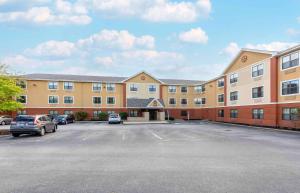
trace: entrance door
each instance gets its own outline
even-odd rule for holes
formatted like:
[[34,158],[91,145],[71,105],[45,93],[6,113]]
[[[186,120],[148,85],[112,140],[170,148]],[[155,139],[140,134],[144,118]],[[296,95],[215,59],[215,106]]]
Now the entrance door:
[[149,110],[149,119],[152,120],[157,120],[157,111],[155,110]]

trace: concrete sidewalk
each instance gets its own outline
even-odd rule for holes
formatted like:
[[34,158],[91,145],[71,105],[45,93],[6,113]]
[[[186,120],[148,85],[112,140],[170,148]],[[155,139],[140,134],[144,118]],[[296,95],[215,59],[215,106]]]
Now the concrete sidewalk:
[[146,124],[169,124],[169,122],[167,121],[152,121],[140,122],[136,122],[124,121],[123,124],[126,125],[131,125]]
[[10,134],[9,129],[10,126],[8,125],[4,125],[6,126],[0,126],[0,135],[9,135]]

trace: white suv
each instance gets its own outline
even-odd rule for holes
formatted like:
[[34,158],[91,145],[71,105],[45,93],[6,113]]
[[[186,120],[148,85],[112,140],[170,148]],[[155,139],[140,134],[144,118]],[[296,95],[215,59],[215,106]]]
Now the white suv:
[[122,122],[121,119],[120,115],[118,114],[110,114],[108,119],[108,123],[111,124],[116,123],[120,124]]

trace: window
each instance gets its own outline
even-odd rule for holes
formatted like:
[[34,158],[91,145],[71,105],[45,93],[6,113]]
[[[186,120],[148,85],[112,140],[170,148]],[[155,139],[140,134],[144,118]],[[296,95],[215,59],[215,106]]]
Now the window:
[[101,104],[101,97],[93,97],[93,104]]
[[202,105],[206,104],[206,98],[202,98],[201,101]]
[[205,91],[205,85],[197,85],[199,86],[195,86],[194,89],[196,93],[200,93]]
[[220,103],[224,102],[224,94],[220,94],[219,96],[218,94],[218,102]]
[[238,118],[238,110],[234,109],[230,110],[230,118]]
[[299,108],[283,108],[282,111],[282,119],[285,120],[299,120],[299,116],[300,110]]
[[23,95],[22,95],[18,97],[17,98],[17,102],[24,104],[28,103],[27,102],[27,96]]
[[73,82],[64,82],[64,90],[73,90],[74,86]]
[[115,114],[115,111],[107,111],[108,115],[113,114]]
[[238,92],[236,91],[232,92],[230,92],[230,101],[234,101],[238,100]]
[[132,117],[138,117],[138,113],[139,115],[138,110],[130,110],[129,112],[129,116]]
[[93,91],[97,91],[95,92],[100,91],[101,91],[102,87],[102,84],[100,83],[93,83],[93,88],[92,86]]
[[107,83],[106,86],[106,90],[109,92],[114,92],[115,90],[115,84],[111,83]]
[[148,87],[148,91],[154,93],[152,92],[156,92],[156,85],[149,85]]
[[23,89],[26,89],[27,87],[27,82],[24,80],[18,80],[16,84],[18,86]]
[[185,98],[183,99],[181,99],[181,105],[187,105],[187,99]]
[[64,113],[65,115],[69,115],[73,114],[73,111],[69,110],[65,110]]
[[252,69],[252,77],[257,77],[263,75],[263,67],[264,69],[263,64],[258,64],[260,65],[253,66]]
[[58,82],[49,82],[48,85],[48,89],[51,90],[57,90],[58,88]]
[[282,82],[282,95],[296,94],[299,93],[299,80],[292,80],[290,81]]
[[224,109],[220,109],[219,111],[218,109],[218,117],[224,117]]
[[194,100],[194,104],[197,105],[201,105],[202,103],[202,99],[200,98],[195,98]]
[[188,114],[189,113],[185,110],[182,110],[181,112],[181,116],[187,116]]
[[282,69],[285,69],[290,68],[296,66],[300,65],[299,64],[299,53],[297,52],[295,53],[294,53],[287,55],[282,58]]
[[258,87],[252,88],[252,98],[259,98],[264,97],[264,87],[262,86],[260,87]]
[[230,83],[232,84],[238,82],[238,74],[236,73],[232,74],[230,76]]
[[172,105],[176,105],[176,99],[174,98],[169,98],[169,104]]
[[50,110],[49,113],[51,115],[58,115],[58,111],[54,110]]
[[102,111],[100,111],[96,110],[98,111],[93,111],[93,117],[99,117],[99,116],[101,112]]
[[73,104],[74,100],[75,99],[71,96],[65,96],[64,99],[64,104]]
[[262,109],[253,109],[252,112],[252,118],[255,119],[263,119],[264,117],[264,110]]
[[218,87],[224,87],[224,79],[220,79],[219,81],[218,79]]
[[187,93],[187,86],[181,86],[181,93]]
[[58,104],[58,96],[49,96],[48,103],[51,104]]
[[176,86],[169,86],[168,89],[169,93],[176,93]]
[[107,97],[107,104],[111,104],[111,105],[115,104],[115,97]]
[[26,115],[27,114],[26,110],[19,110],[18,112],[17,110],[17,115]]
[[130,91],[133,92],[137,92],[138,90],[138,85],[136,84],[130,84]]

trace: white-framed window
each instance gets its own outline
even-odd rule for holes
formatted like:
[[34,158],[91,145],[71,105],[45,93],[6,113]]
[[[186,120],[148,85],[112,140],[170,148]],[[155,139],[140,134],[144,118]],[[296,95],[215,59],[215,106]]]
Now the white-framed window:
[[232,84],[238,82],[238,74],[236,73],[234,73],[230,75],[230,84]]
[[64,90],[73,90],[74,88],[74,83],[72,82],[64,82]]
[[136,84],[130,84],[130,91],[133,92],[137,92],[138,90],[138,85]]
[[238,118],[238,110],[236,109],[231,109],[230,112],[230,118]]
[[187,93],[188,89],[188,87],[186,86],[181,86],[181,93]]
[[27,89],[27,81],[25,80],[17,80],[16,85],[23,89]]
[[115,90],[115,84],[113,83],[107,83],[106,86],[106,90],[109,92],[114,92]]
[[282,95],[287,95],[298,94],[299,92],[299,81],[298,79],[296,80],[291,80],[282,82]]
[[224,87],[224,78],[220,79],[217,81],[218,87]]
[[56,82],[50,81],[52,82],[48,82],[48,89],[51,90],[57,90],[58,88],[58,82]]
[[27,111],[25,110],[18,110],[17,113],[17,115],[26,115],[27,113]]
[[24,104],[27,104],[27,96],[25,95],[21,95],[17,97],[17,102]]
[[201,104],[204,105],[206,104],[206,98],[202,98],[201,100]]
[[59,114],[57,110],[49,110],[49,114],[52,115],[58,115]]
[[156,91],[156,85],[149,85],[148,87],[148,91],[151,93],[155,93]]
[[176,93],[176,86],[170,85],[172,86],[168,86],[168,92],[171,93]]
[[296,53],[289,54],[282,57],[282,63],[281,67],[283,70],[286,69],[297,66],[299,66],[299,52],[294,52]]
[[238,100],[238,91],[233,91],[235,92],[230,92],[230,101],[234,101]]
[[72,96],[64,96],[64,104],[73,104],[74,102],[74,97]]
[[138,117],[139,115],[139,110],[130,110],[129,113],[129,117]]
[[194,100],[194,104],[197,105],[201,105],[202,103],[202,99],[200,98],[195,98]]
[[58,104],[59,103],[59,99],[58,96],[49,96],[48,99],[48,103],[51,104]]
[[186,98],[182,98],[181,101],[181,105],[187,105],[188,101]]
[[265,87],[262,86],[258,87],[252,88],[252,98],[259,98],[264,97],[264,88]]
[[100,83],[93,83],[92,85],[92,89],[94,92],[98,92],[102,90],[102,84]]
[[116,104],[115,103],[115,97],[107,97],[107,104],[112,105]]
[[197,93],[201,93],[205,91],[205,85],[198,85],[194,87],[195,92]]
[[169,105],[176,105],[176,99],[174,98],[169,98]]
[[252,77],[255,77],[262,76],[264,72],[264,64],[259,64],[252,67]]
[[299,120],[300,116],[299,118],[300,109],[298,108],[293,107],[291,108],[283,108],[282,111],[282,120]]
[[101,112],[100,110],[95,110],[97,111],[93,111],[93,117],[99,117],[99,116]]
[[263,119],[264,117],[264,109],[253,109],[252,112],[252,119]]
[[224,101],[224,94],[219,94],[218,97],[218,101],[219,103],[223,103]]
[[65,110],[64,113],[64,115],[72,115],[73,113],[73,111],[69,110]]
[[97,96],[98,97],[93,97],[93,104],[101,104],[102,102],[102,98]]

